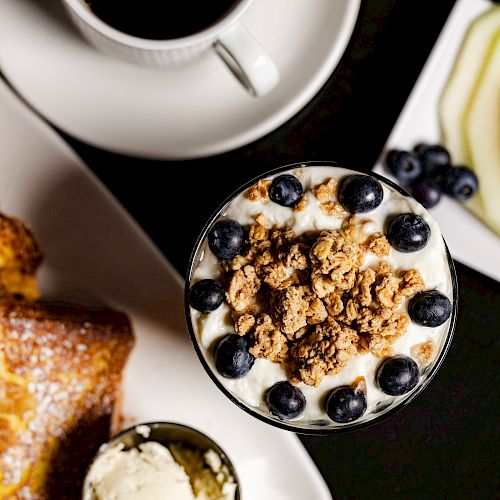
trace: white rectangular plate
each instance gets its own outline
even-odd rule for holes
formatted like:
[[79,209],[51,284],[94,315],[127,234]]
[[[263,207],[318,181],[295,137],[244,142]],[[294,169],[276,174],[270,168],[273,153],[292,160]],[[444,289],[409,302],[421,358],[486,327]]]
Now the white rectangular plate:
[[[271,499],[276,500],[331,499],[331,495],[318,471],[295,435],[268,426],[246,414],[223,396],[204,372],[193,350],[184,322],[182,280],[134,221],[61,139],[37,117],[0,80],[0,210],[26,220],[33,228],[46,255],[40,276],[44,296],[72,300],[101,301],[128,313],[133,322],[138,341],[126,370],[124,411],[127,423],[158,420],[180,422],[202,430],[222,446],[234,463],[242,483],[242,492],[245,500]],[[169,231],[168,218],[179,215],[168,213],[168,205],[161,217]]]
[[[391,149],[411,149],[420,142],[437,143],[441,142],[438,108],[439,100],[468,27],[474,19],[494,5],[490,0],[458,0],[396,124],[391,133],[380,158],[374,170],[383,175],[390,177],[383,165],[386,152]],[[495,279],[500,281],[500,267],[497,262],[500,249],[500,238],[458,203],[446,198],[441,200],[437,206],[431,209],[431,214],[437,219],[452,255],[455,259]]]

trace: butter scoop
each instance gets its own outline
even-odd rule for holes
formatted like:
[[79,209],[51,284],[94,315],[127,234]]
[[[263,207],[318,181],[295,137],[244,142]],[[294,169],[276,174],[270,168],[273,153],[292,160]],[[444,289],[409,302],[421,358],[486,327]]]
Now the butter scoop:
[[124,444],[110,445],[97,457],[88,474],[89,490],[84,498],[86,500],[128,500],[132,498],[144,500],[158,500],[162,499],[195,500],[189,477],[183,467],[177,463],[168,449],[159,443],[153,442],[141,443],[138,448],[124,449]]

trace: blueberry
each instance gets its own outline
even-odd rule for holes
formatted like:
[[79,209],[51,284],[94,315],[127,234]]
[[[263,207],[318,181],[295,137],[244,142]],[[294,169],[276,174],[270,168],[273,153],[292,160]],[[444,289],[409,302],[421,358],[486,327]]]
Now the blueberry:
[[420,160],[414,153],[400,150],[392,150],[387,153],[386,160],[386,164],[391,173],[395,176],[399,183],[403,185],[407,185],[416,181],[420,176],[422,172],[422,166]]
[[391,357],[384,360],[379,367],[376,374],[376,382],[381,391],[388,395],[395,396],[404,394],[412,390],[417,384],[419,380],[419,370],[415,361],[407,356],[400,355],[400,356]]
[[363,392],[354,390],[348,386],[340,386],[332,391],[327,398],[326,403],[326,411],[328,415],[334,422],[341,423],[347,423],[358,419],[364,414],[367,408],[367,404],[365,395]]
[[408,307],[408,312],[412,320],[417,324],[428,327],[436,327],[441,325],[449,319],[452,309],[452,304],[448,298],[436,290],[430,290],[418,293],[410,300]]
[[422,217],[413,213],[405,213],[395,217],[389,222],[386,235],[392,247],[401,252],[408,253],[418,251],[425,247],[429,239],[431,232],[430,228]]
[[443,191],[449,196],[457,201],[464,202],[468,200],[473,196],[474,196],[478,189],[478,179],[475,173],[467,167],[463,166],[456,166],[458,167],[449,168],[444,174],[442,183]]
[[422,166],[424,176],[432,176],[437,168],[449,165],[451,160],[449,152],[441,145],[434,145],[420,144],[415,147],[415,151],[419,156]]
[[216,222],[210,230],[208,234],[208,243],[211,250],[219,260],[225,260],[232,259],[241,253],[244,242],[244,232],[242,227],[238,222],[231,219],[224,219]]
[[297,417],[303,413],[306,405],[306,400],[301,390],[286,381],[282,381],[275,384],[266,391],[266,402],[272,414],[283,420],[288,420]]
[[381,203],[383,199],[383,188],[379,181],[373,177],[368,175],[351,175],[343,179],[340,184],[338,191],[339,201],[346,210],[351,213],[363,213],[371,211],[377,208]]
[[220,283],[212,279],[204,279],[196,283],[190,288],[188,298],[189,304],[195,309],[204,313],[208,313],[218,308],[222,303],[224,299],[224,290]]
[[248,351],[249,345],[247,337],[236,334],[226,334],[219,342],[215,351],[215,361],[218,372],[223,376],[227,378],[240,378],[246,375],[252,367],[255,359]]
[[283,174],[273,179],[272,183],[269,189],[269,198],[274,202],[281,206],[290,207],[294,206],[300,199],[303,193],[303,188],[301,183],[295,176],[288,174]]
[[443,180],[448,170],[452,168],[454,168],[449,165],[444,165],[440,166],[436,166],[433,170],[432,174],[428,177],[430,178],[436,181],[436,182],[440,188],[442,193],[443,193]]
[[412,193],[416,200],[420,203],[426,208],[431,208],[436,205],[440,201],[441,197],[441,189],[438,183],[435,179],[429,177],[421,180],[415,183],[412,188]]

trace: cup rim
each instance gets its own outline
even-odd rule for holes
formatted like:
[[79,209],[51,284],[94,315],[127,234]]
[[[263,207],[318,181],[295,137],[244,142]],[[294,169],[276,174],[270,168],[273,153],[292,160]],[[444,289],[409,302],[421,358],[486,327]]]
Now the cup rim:
[[355,421],[351,423],[332,427],[304,428],[264,415],[238,399],[220,382],[205,358],[193,327],[188,296],[193,273],[195,269],[195,260],[210,228],[226,207],[236,196],[252,186],[259,180],[279,173],[297,168],[316,166],[323,166],[340,167],[353,172],[372,176],[391,187],[404,196],[414,198],[401,187],[385,177],[373,171],[369,173],[355,169],[335,161],[321,161],[315,160],[295,163],[281,166],[258,175],[233,191],[213,213],[201,231],[189,259],[184,288],[184,301],[186,320],[190,337],[197,355],[203,367],[216,386],[237,406],[248,414],[269,425],[299,434],[320,436],[346,434],[357,430],[366,429],[380,422],[397,413],[417,398],[429,384],[440,368],[449,350],[455,332],[458,306],[458,283],[454,263],[445,240],[443,240],[452,283],[452,312],[448,321],[450,321],[446,338],[442,348],[431,369],[426,374],[426,380],[415,388],[407,397],[385,412],[367,421]]
[[[234,482],[237,486],[235,500],[241,500],[241,483],[233,462],[225,451],[214,439],[198,429],[194,427],[176,422],[158,421],[148,421],[135,424],[123,429],[113,436],[105,443],[101,446],[92,459],[86,471],[84,485],[82,489],[82,500],[83,500],[85,491],[87,484],[86,480],[92,466],[100,455],[110,446],[116,446],[123,438],[127,434],[133,432],[140,435],[136,430],[139,426],[146,426],[151,428],[166,427],[172,430],[176,430],[191,433],[206,441],[210,446],[220,457],[223,463],[227,466],[230,473],[233,478]],[[145,436],[143,442],[154,441]]]
[[171,50],[180,49],[215,40],[222,31],[234,23],[241,17],[248,7],[252,0],[236,0],[235,5],[228,11],[217,21],[203,29],[192,34],[184,37],[162,40],[148,39],[130,35],[113,27],[102,20],[95,14],[91,10],[84,0],[63,0],[64,4],[76,15],[84,22],[102,35],[120,44],[130,47],[143,50]]

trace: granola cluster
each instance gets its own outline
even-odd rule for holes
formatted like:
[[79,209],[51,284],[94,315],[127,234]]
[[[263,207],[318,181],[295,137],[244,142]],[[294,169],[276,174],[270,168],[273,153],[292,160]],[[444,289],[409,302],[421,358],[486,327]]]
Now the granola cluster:
[[[248,228],[248,245],[242,254],[223,264],[227,284],[226,299],[231,308],[235,331],[239,334],[248,336],[251,345],[250,352],[256,357],[283,364],[292,382],[303,382],[312,386],[318,386],[325,376],[340,372],[354,355],[370,352],[382,358],[391,355],[391,345],[406,332],[409,322],[408,315],[399,310],[405,297],[410,298],[425,287],[418,270],[394,270],[383,258],[389,255],[390,245],[382,233],[365,234],[369,221],[346,215],[337,204],[335,197],[336,188],[335,181],[328,180],[312,190],[324,212],[336,216],[345,216],[340,229],[311,232],[297,236],[289,227],[272,227],[261,213]],[[260,181],[246,193],[251,200],[258,200],[267,195],[267,185]],[[366,253],[372,253],[382,259],[376,266],[363,268]]]
[[321,184],[313,188],[313,193],[319,201],[321,211],[327,215],[338,216],[345,216],[346,213],[342,206],[336,200],[337,180],[330,178]]
[[423,364],[428,364],[433,358],[436,347],[434,343],[430,340],[425,342],[412,346],[411,351],[412,356],[419,360]]

